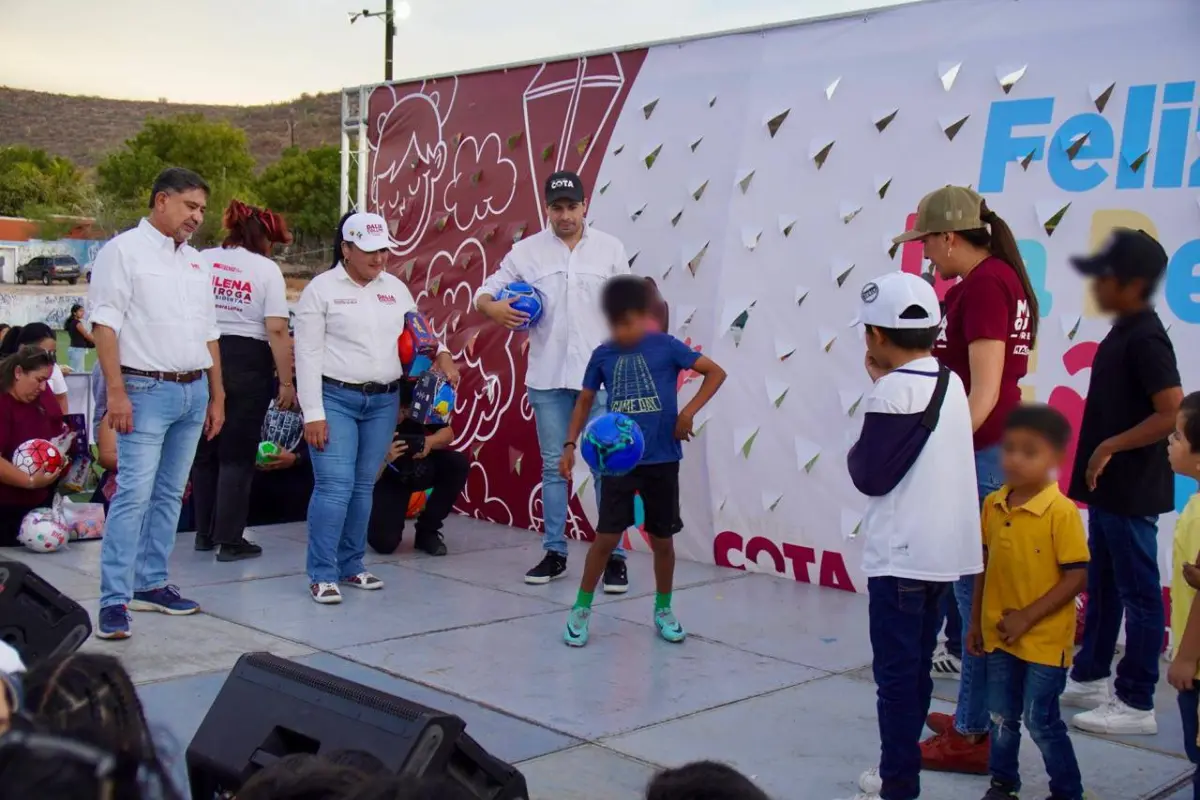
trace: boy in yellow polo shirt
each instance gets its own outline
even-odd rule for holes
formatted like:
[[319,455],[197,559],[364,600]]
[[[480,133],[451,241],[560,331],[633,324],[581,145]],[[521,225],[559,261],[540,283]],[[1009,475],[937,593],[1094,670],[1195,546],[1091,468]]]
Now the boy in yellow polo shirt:
[[[1196,680],[1200,675],[1200,613],[1196,609],[1197,589],[1200,583],[1200,493],[1192,496],[1176,524],[1173,548],[1173,575],[1171,585],[1171,629],[1175,655],[1168,672],[1168,682],[1179,691],[1178,702],[1182,720],[1185,749],[1190,761],[1200,765],[1200,718],[1200,694]],[[1200,392],[1193,392],[1183,399],[1177,418],[1176,429],[1169,440],[1168,453],[1171,466],[1176,473],[1194,479],[1200,479]],[[1200,770],[1193,774],[1193,797],[1200,800]]]
[[1053,800],[1082,800],[1083,790],[1078,763],[1058,706],[1074,653],[1075,597],[1086,588],[1089,553],[1083,524],[1076,506],[1060,492],[1054,473],[1064,458],[1071,433],[1069,423],[1060,413],[1045,405],[1026,405],[1015,408],[1006,421],[1001,464],[1006,484],[985,499],[982,512],[982,528],[985,551],[985,572],[976,579],[974,615],[967,642],[972,654],[987,656],[988,704],[992,719],[989,769],[992,784],[984,800],[1018,797],[1020,788],[1018,757],[1022,722],[1043,755]]

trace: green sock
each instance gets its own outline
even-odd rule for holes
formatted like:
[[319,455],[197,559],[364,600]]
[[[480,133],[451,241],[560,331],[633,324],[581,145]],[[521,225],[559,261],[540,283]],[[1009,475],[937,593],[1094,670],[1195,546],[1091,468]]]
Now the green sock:
[[585,591],[581,589],[578,593],[575,605],[576,608],[591,608],[593,603],[594,592]]
[[671,609],[671,593],[655,593],[655,610]]

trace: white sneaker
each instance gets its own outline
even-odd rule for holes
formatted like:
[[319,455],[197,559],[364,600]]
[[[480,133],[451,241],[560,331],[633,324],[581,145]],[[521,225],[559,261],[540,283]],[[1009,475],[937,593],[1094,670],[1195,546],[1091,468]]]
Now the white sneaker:
[[943,645],[939,645],[933,656],[931,672],[932,677],[955,680],[961,680],[962,663],[960,658],[953,655]]
[[1108,704],[1114,699],[1111,689],[1106,679],[1088,682],[1078,682],[1068,678],[1065,689],[1060,697],[1060,705],[1086,709],[1095,709]]
[[1115,698],[1106,704],[1094,710],[1077,714],[1070,723],[1078,729],[1092,733],[1114,735],[1155,735],[1158,731],[1154,710],[1145,711],[1132,708]]
[[882,782],[880,777],[878,768],[872,768],[860,774],[859,783],[859,788],[868,795],[877,794],[882,791]]
[[880,794],[873,793],[861,793],[857,794],[851,798],[847,798],[844,800],[881,800]]
[[314,583],[310,585],[310,592],[314,601],[320,604],[338,604],[342,602],[342,596],[339,588],[336,583],[324,582]]

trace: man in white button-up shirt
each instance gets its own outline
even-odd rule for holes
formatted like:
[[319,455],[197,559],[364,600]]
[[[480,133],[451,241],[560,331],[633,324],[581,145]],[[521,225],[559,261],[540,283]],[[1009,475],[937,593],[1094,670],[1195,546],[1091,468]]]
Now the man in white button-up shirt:
[[[371,213],[352,213],[342,219],[334,246],[338,261],[330,270],[315,277],[305,289],[297,306],[295,345],[298,395],[305,419],[305,438],[309,445],[315,483],[308,511],[307,569],[312,599],[322,605],[342,602],[339,584],[367,590],[382,589],[383,582],[363,567],[375,480],[391,445],[399,409],[399,391],[404,372],[396,343],[405,326],[405,315],[418,309],[409,289],[400,279],[384,270],[391,242],[384,218]],[[447,349],[440,347],[434,364],[456,385],[460,376]]]
[[131,636],[127,609],[183,615],[199,611],[197,603],[183,598],[168,582],[168,559],[173,548],[180,508],[197,443],[203,431],[211,438],[219,432],[225,415],[217,341],[219,337],[213,301],[209,264],[186,242],[203,221],[209,190],[202,178],[186,169],[171,168],[158,175],[151,193],[149,218],[105,244],[95,258],[89,294],[90,319],[107,393],[107,421],[118,434],[118,487],[110,505],[101,554],[101,594],[98,638],[123,639]]
[[[545,188],[548,228],[517,243],[475,294],[475,307],[497,323],[511,330],[527,319],[508,302],[494,299],[508,283],[519,281],[533,285],[544,295],[543,318],[530,330],[526,385],[535,420],[543,464],[542,496],[544,512],[543,560],[525,575],[526,584],[544,584],[565,574],[567,559],[565,528],[569,500],[566,480],[558,474],[558,464],[575,404],[582,386],[584,373],[593,350],[609,337],[600,305],[601,290],[610,277],[631,272],[624,247],[618,239],[592,228],[584,221],[587,207],[583,182],[574,172],[556,172],[548,178]],[[628,590],[624,551],[618,548],[607,566],[603,582],[606,593],[621,593]],[[593,417],[606,412],[606,399],[601,392],[592,408]],[[599,487],[599,477],[594,475],[593,486]]]

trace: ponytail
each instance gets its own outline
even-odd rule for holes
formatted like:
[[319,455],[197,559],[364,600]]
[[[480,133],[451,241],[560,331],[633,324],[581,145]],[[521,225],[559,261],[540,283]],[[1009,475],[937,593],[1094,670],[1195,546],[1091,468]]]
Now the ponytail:
[[[22,347],[17,351],[0,360],[0,391],[10,391],[16,379],[16,372],[18,368],[23,372],[28,373],[41,368],[51,368],[55,362],[54,357],[47,351],[37,346],[27,345]],[[9,342],[6,337],[5,343]]]
[[9,328],[0,344],[0,358],[15,354],[18,348],[18,344],[23,328],[21,325],[16,325]]
[[985,248],[991,256],[1005,262],[1012,268],[1023,288],[1030,311],[1030,347],[1035,343],[1039,327],[1040,313],[1037,295],[1034,289],[1013,233],[1005,221],[987,206],[986,201],[981,200],[980,219],[988,227],[954,232],[976,247]]
[[336,268],[342,260],[342,246],[345,241],[343,235],[343,226],[350,216],[357,213],[353,208],[344,214],[338,221],[334,235],[333,254],[333,260],[330,266],[330,269]]

